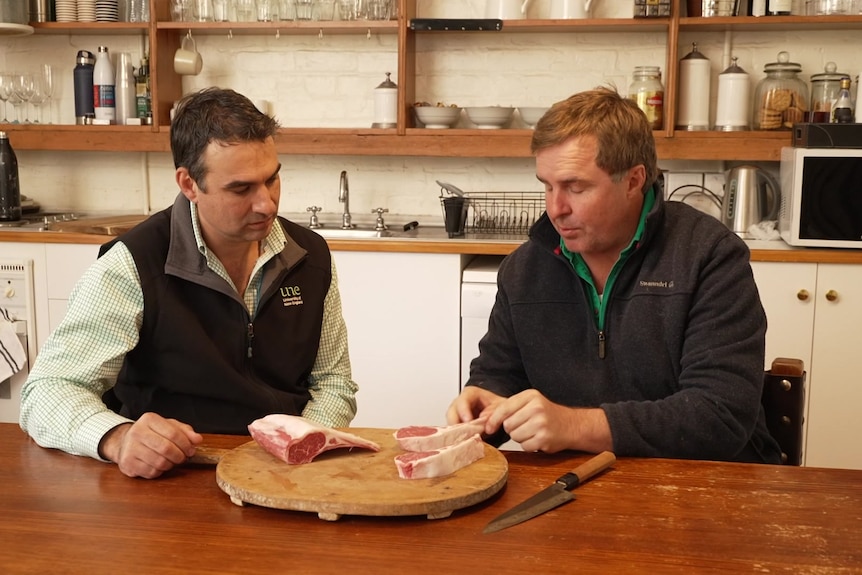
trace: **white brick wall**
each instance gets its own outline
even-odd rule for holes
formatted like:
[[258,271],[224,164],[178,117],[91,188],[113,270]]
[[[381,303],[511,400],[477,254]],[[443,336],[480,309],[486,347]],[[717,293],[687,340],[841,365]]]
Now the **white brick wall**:
[[[626,92],[634,66],[644,64],[666,66],[664,33],[571,33],[567,34],[425,34],[418,37],[416,94],[419,99],[468,105],[548,105],[579,90],[610,83]],[[231,86],[255,100],[265,100],[284,126],[363,127],[373,122],[373,89],[391,72],[396,83],[396,39],[394,35],[273,36],[235,35],[230,39],[220,35],[195,35],[205,63],[201,75],[183,80],[186,92],[208,85]],[[319,205],[330,215],[341,211],[337,200],[338,176],[341,170],[349,171],[352,212],[362,215],[377,207],[388,207],[393,223],[412,215],[427,223],[440,223],[439,188],[433,180],[447,180],[468,191],[540,190],[531,160],[388,157],[344,157],[284,156],[282,212],[305,212],[306,206]],[[176,194],[171,157],[160,153],[60,153],[19,151],[22,192],[49,208],[92,212],[143,211],[167,206]],[[734,54],[756,84],[763,76],[763,66],[785,48],[803,67],[803,79],[822,71],[826,61],[836,61],[839,71],[858,74],[862,29],[794,32],[738,32],[727,38],[720,32],[682,32],[679,53],[685,55],[692,40],[712,63],[712,117],[719,73]],[[76,50],[108,45],[113,53],[129,50],[135,63],[146,48],[141,38],[126,36],[36,35],[17,38],[0,38],[0,71],[25,70],[45,61],[54,65],[59,82],[52,108],[54,122],[73,122],[72,73]],[[417,0],[420,17],[483,17],[483,0]],[[632,4],[625,0],[594,0],[595,17],[628,17]],[[550,0],[532,0],[530,17],[546,17]],[[724,166],[686,168],[670,161],[679,171],[720,172]]]

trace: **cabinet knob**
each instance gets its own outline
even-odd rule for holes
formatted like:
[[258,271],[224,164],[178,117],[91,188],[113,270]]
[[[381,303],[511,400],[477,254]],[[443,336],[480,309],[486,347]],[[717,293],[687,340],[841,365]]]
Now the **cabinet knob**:
[[828,290],[825,295],[826,299],[831,302],[834,302],[838,300],[838,293],[834,290]]
[[808,291],[804,289],[800,289],[797,293],[797,299],[801,301],[807,301],[810,295]]

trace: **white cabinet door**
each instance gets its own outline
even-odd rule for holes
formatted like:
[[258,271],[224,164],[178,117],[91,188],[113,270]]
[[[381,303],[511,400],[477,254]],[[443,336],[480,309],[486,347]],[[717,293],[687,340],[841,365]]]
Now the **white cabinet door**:
[[52,332],[59,324],[65,315],[70,294],[77,282],[86,270],[97,258],[99,245],[81,244],[45,244],[46,257],[49,327]]
[[859,414],[862,409],[862,355],[859,344],[859,331],[862,324],[862,266],[845,264],[818,264],[813,354],[808,386],[810,399],[807,425],[806,466],[862,469],[862,419]]
[[817,285],[817,263],[752,262],[751,265],[766,315],[768,324],[766,343],[765,368],[769,368],[775,357],[797,358],[803,360],[808,371],[811,367],[812,351],[812,335],[815,312],[815,292]]
[[360,388],[357,397],[358,413],[351,425],[358,427],[396,428],[408,425],[445,425],[445,413],[450,402],[457,396],[459,385],[460,281],[461,259],[459,255],[436,254],[351,252],[333,252],[338,274],[344,315],[347,325],[353,376]]

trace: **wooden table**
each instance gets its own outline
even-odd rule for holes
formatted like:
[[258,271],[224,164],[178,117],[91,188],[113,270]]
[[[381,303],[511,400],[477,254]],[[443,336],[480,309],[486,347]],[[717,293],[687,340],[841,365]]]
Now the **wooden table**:
[[[486,536],[481,529],[493,517],[529,496],[588,457],[580,454],[549,455],[508,452],[510,473],[507,487],[488,501],[456,512],[447,519],[429,520],[424,517],[344,517],[336,522],[321,521],[315,514],[234,505],[216,485],[214,468],[186,466],[156,481],[124,477],[115,466],[38,447],[13,424],[0,424],[0,574],[204,573],[329,573],[382,574],[395,573],[474,574],[535,573],[862,573],[862,471],[837,470],[670,460],[620,459],[612,469],[576,489],[577,500],[520,525]],[[207,445],[230,448],[249,440],[243,437],[207,436]]]

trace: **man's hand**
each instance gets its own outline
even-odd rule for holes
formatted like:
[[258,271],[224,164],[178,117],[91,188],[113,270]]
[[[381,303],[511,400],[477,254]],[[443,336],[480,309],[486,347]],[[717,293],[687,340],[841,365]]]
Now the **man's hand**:
[[99,447],[100,454],[105,458],[116,463],[122,473],[130,477],[155,478],[194,455],[196,446],[202,442],[202,436],[194,431],[191,426],[173,419],[166,419],[155,413],[145,413],[134,423],[121,425],[111,430],[103,437]]
[[526,390],[495,404],[489,412],[490,417],[486,423],[486,433],[494,433],[501,425],[513,441],[519,442],[525,451],[539,451],[552,453],[568,449],[597,453],[601,451],[614,449],[608,422],[603,410],[596,408],[572,408],[553,403],[536,390]]
[[[484,389],[474,386],[467,386],[461,393],[450,405],[446,413],[447,423],[450,425],[470,421],[483,416],[487,416],[492,411],[494,406],[505,399],[504,398]],[[497,431],[497,427],[492,431]]]

